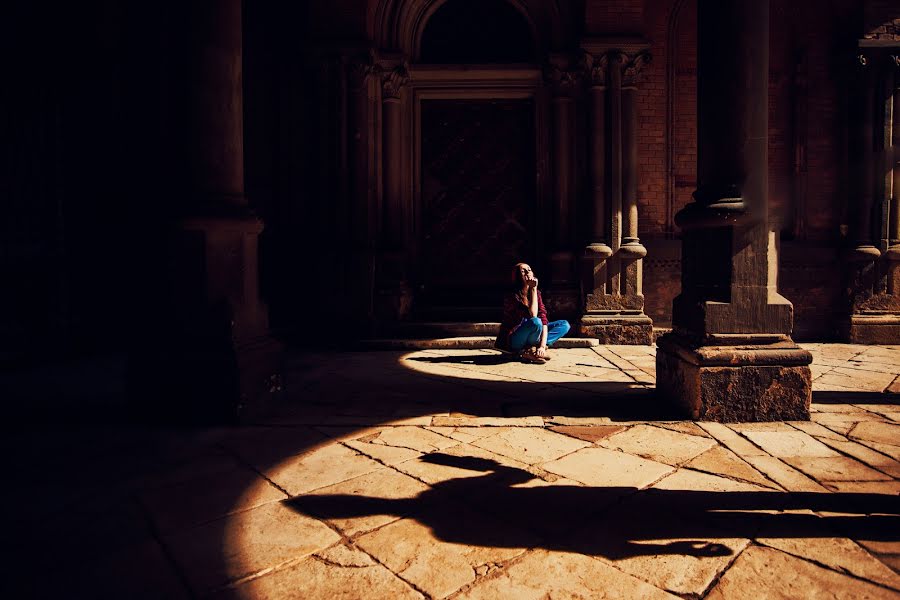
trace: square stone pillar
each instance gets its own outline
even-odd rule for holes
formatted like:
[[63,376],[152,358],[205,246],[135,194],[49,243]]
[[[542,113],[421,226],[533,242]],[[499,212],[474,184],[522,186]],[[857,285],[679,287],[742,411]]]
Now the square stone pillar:
[[810,354],[791,341],[792,304],[777,292],[777,233],[769,226],[767,194],[768,60],[769,0],[700,0],[698,26],[698,133],[698,187],[693,201],[675,217],[682,230],[682,292],[673,303],[673,332],[658,339],[657,386],[659,393],[680,405],[691,419],[727,422],[808,419],[811,394]]
[[242,40],[242,4],[240,0],[191,0],[184,9],[190,22],[186,68],[190,85],[187,101],[188,123],[184,133],[192,187],[185,195],[181,216],[173,231],[168,256],[168,288],[159,307],[160,316],[152,315],[159,323],[133,354],[130,366],[132,394],[140,403],[136,411],[155,419],[202,422],[234,421],[266,410],[282,388],[282,345],[270,336],[267,309],[259,291],[258,240],[264,224],[251,210],[244,192]]

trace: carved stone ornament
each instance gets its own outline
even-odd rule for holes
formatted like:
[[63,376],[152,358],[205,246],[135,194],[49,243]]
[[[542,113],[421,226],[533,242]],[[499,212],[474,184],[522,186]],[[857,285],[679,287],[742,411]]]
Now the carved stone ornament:
[[395,99],[399,99],[401,90],[410,80],[408,71],[405,64],[400,64],[388,70],[381,70],[382,84],[382,96],[384,100]]
[[591,85],[597,87],[605,87],[607,84],[607,74],[609,62],[609,56],[605,53],[595,56],[585,52],[583,60],[584,70]]
[[652,55],[647,51],[642,51],[632,56],[622,55],[622,62],[623,74],[622,81],[622,87],[636,87],[640,81],[644,71],[644,67],[648,65],[652,62]]
[[579,66],[568,66],[562,67],[552,63],[544,66],[544,77],[558,95],[569,95],[575,92],[578,88],[582,79],[583,71]]

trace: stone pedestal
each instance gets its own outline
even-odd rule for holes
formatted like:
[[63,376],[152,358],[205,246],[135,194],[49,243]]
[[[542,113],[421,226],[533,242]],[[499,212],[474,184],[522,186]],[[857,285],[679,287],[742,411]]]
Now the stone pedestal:
[[767,181],[768,81],[768,0],[701,0],[699,7],[698,48],[698,103],[705,108],[698,114],[698,187],[693,202],[675,216],[682,231],[682,293],[673,301],[673,331],[657,340],[657,390],[696,419],[719,421],[759,421],[808,419],[811,394],[810,354],[791,342],[792,304],[777,292],[777,234],[768,223]]
[[789,420],[808,420],[811,394],[810,354],[786,338],[759,339],[754,343],[733,346],[734,340],[723,341],[723,345],[702,345],[676,335],[665,335],[658,340],[657,363],[657,387],[666,392],[691,419],[704,421],[741,422]]

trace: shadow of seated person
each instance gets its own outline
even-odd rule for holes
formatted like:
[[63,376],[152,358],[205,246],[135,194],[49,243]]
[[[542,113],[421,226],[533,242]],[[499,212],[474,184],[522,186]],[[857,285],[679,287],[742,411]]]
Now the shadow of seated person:
[[[738,548],[735,540],[752,538],[762,531],[768,537],[835,537],[836,527],[849,537],[864,531],[868,540],[896,540],[900,531],[900,506],[895,495],[854,493],[787,493],[771,491],[733,492],[656,489],[642,490],[632,487],[587,487],[545,481],[527,470],[479,457],[432,453],[418,459],[445,469],[450,476],[459,470],[481,472],[485,475],[452,477],[435,484],[414,498],[390,499],[353,495],[303,495],[284,501],[297,512],[321,519],[344,519],[382,514],[410,518],[430,528],[437,539],[462,545],[497,547],[535,547],[618,559],[642,555],[676,554],[701,557],[730,555]],[[828,516],[816,516],[815,511],[826,512]]]

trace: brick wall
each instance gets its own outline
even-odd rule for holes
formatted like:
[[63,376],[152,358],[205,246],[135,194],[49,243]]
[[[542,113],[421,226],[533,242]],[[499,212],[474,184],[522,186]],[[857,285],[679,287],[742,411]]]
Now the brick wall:
[[[779,288],[795,305],[797,332],[803,337],[827,336],[832,332],[832,316],[840,311],[839,266],[832,260],[841,241],[840,225],[844,222],[845,151],[844,98],[847,73],[843,59],[853,59],[845,41],[858,37],[860,5],[852,0],[840,0],[825,5],[812,1],[772,0],[770,13],[769,166],[769,196],[771,216],[781,224],[784,237],[792,240],[789,264],[782,258]],[[644,28],[655,60],[639,93],[639,158],[641,171],[638,202],[641,211],[640,236],[650,250],[644,264],[644,292],[647,312],[659,326],[671,322],[671,300],[680,290],[678,255],[666,238],[679,235],[671,219],[690,199],[696,185],[696,0],[646,0]],[[825,263],[804,269],[803,261],[826,252]],[[673,119],[667,132],[667,114]],[[671,104],[667,106],[667,93],[671,94]]]
[[640,0],[585,0],[585,30],[588,35],[614,35],[618,36],[639,34],[643,32],[644,1]]
[[863,21],[864,39],[900,40],[900,7],[896,0],[867,0],[865,4]]

